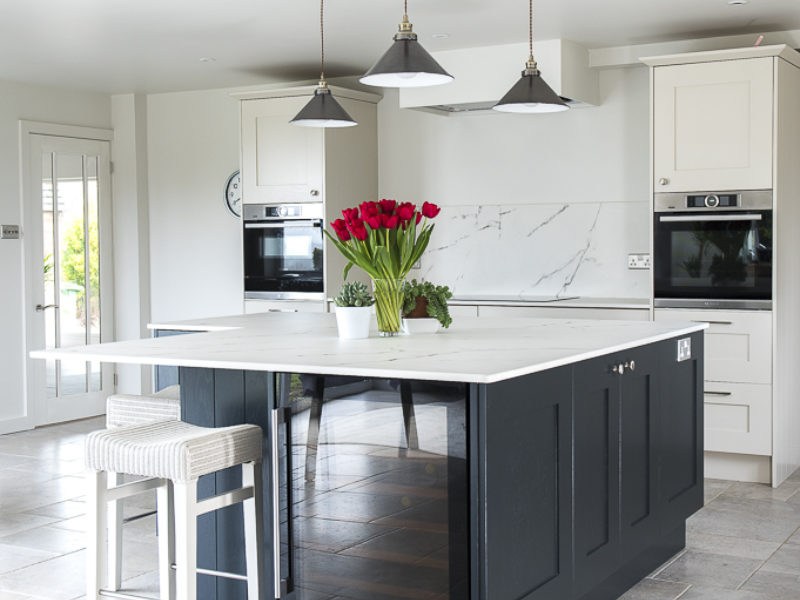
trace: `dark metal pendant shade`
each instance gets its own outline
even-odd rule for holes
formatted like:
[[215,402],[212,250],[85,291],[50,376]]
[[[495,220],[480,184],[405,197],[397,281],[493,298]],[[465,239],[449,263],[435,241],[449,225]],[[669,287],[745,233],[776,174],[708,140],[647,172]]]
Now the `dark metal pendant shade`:
[[492,109],[504,112],[529,113],[558,112],[569,108],[562,98],[558,96],[542,78],[538,72],[534,73],[526,70],[520,79]]
[[415,34],[402,32],[395,36],[395,41],[385,53],[375,64],[359,81],[364,84],[381,87],[418,87],[438,85],[448,83],[454,79],[424,48],[417,40]]
[[348,127],[358,125],[332,95],[327,87],[316,89],[313,97],[290,122],[294,125],[310,127]]

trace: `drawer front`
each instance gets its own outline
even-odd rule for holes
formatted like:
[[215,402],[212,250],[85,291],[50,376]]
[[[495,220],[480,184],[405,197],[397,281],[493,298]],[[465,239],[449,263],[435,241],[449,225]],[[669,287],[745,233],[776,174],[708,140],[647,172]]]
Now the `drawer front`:
[[705,427],[705,450],[710,451],[762,455],[772,455],[772,385],[727,383],[706,381],[704,391]]
[[767,311],[726,311],[670,309],[655,309],[655,321],[686,321],[707,322],[711,325],[705,332],[705,381],[772,384],[772,313]]
[[581,308],[577,307],[537,306],[522,306],[518,307],[504,306],[481,305],[477,308],[480,317],[520,317],[543,318],[577,319],[616,320],[636,320],[645,321],[649,320],[649,309]]
[[323,300],[317,301],[293,301],[271,300],[244,300],[245,314],[250,314],[272,312],[326,312],[326,304]]

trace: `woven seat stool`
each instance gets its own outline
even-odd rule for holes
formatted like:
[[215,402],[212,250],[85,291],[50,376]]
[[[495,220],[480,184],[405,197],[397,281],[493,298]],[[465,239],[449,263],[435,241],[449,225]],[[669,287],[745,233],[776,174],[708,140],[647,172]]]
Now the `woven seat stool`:
[[[180,420],[181,413],[180,402],[180,385],[173,385],[153,394],[145,395],[116,394],[108,397],[106,401],[106,428],[113,428],[135,426],[159,421]],[[147,511],[125,518],[123,512],[123,500],[108,502],[107,510],[108,516],[108,590],[117,591],[121,588],[122,570],[123,524],[155,514],[155,511]],[[123,484],[125,473],[109,472],[107,478],[111,486]]]
[[[161,599],[196,600],[198,573],[242,579],[243,575],[197,569],[197,516],[239,503],[243,503],[246,570],[248,600],[260,600],[263,582],[262,495],[261,469],[262,451],[262,430],[256,425],[242,425],[220,428],[204,428],[177,421],[165,421],[93,432],[86,437],[85,456],[88,484],[87,600],[98,600],[102,597],[129,597],[108,588],[107,573],[106,529],[108,504],[149,489],[157,489],[157,512],[160,582]],[[242,487],[200,501],[197,496],[197,482],[201,476],[239,465],[242,469]],[[136,475],[146,479],[109,487],[108,476],[109,472]]]

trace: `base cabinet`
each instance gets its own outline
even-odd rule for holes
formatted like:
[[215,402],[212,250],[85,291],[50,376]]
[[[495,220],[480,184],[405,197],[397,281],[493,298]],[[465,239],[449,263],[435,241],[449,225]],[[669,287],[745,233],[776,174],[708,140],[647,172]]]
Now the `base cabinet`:
[[684,546],[685,519],[703,506],[702,334],[692,334],[692,358],[678,362],[676,338],[574,365],[482,387],[478,400],[478,505],[472,508],[479,517],[480,554],[473,566],[478,572],[472,599],[523,598],[527,600],[614,599]]

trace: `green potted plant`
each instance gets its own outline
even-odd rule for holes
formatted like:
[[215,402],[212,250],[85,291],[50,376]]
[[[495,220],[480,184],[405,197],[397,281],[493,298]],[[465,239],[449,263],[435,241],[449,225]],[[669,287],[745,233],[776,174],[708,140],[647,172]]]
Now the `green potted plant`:
[[363,283],[359,282],[350,282],[343,285],[338,296],[334,298],[338,332],[339,338],[348,339],[368,338],[369,333],[370,320],[375,301]]
[[448,328],[452,321],[446,301],[453,296],[448,286],[439,286],[427,281],[418,282],[414,279],[410,282],[405,282],[403,289],[403,304],[404,328],[409,333],[432,333],[438,330],[440,326]]

